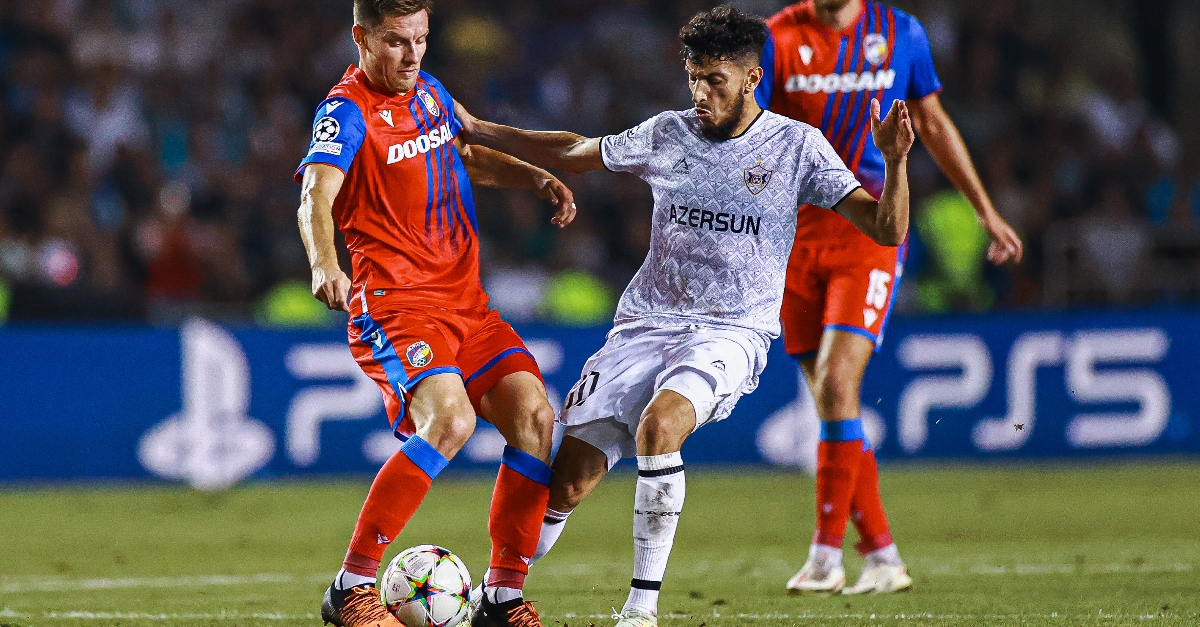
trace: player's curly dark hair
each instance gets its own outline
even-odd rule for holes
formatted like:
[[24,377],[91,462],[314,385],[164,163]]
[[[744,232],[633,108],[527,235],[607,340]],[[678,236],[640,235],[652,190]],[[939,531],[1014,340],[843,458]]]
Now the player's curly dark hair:
[[353,11],[355,23],[369,29],[373,29],[381,24],[384,18],[388,16],[398,15],[403,16],[412,15],[424,10],[431,14],[433,9],[433,0],[354,0]]
[[685,60],[697,63],[707,60],[728,60],[759,59],[768,36],[767,26],[762,18],[746,14],[734,6],[722,5],[697,14],[679,31],[679,39],[683,45],[682,54]]

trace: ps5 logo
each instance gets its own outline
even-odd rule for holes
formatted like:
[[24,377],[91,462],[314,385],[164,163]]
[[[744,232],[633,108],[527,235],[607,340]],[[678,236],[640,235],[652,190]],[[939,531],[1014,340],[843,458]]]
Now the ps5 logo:
[[164,478],[185,481],[199,490],[217,490],[227,488],[263,468],[273,457],[276,437],[266,425],[248,415],[251,396],[250,372],[246,356],[237,340],[223,328],[202,320],[194,319],[184,323],[181,332],[182,354],[182,409],[154,427],[140,438],[138,458],[147,471]]

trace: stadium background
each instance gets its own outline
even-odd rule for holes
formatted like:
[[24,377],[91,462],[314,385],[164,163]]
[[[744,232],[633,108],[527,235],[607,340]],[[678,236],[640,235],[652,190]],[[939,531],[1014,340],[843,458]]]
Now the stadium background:
[[[309,294],[307,262],[294,225],[298,189],[290,177],[308,142],[313,109],[355,56],[347,0],[0,0],[0,513],[0,622],[96,620],[54,612],[75,607],[23,601],[25,592],[68,590],[82,577],[176,574],[162,556],[193,563],[182,574],[260,573],[235,564],[246,542],[297,522],[265,514],[268,502],[284,508],[328,499],[338,531],[351,523],[368,475],[392,449],[378,394],[347,358],[342,318],[324,311]],[[994,202],[1027,242],[1026,262],[997,270],[985,263],[986,237],[922,148],[913,155],[914,241],[884,348],[867,373],[864,419],[884,461],[884,494],[929,588],[967,572],[965,591],[986,575],[1040,574],[1116,585],[1118,614],[1142,617],[1173,605],[1187,623],[1199,615],[1185,584],[1199,562],[1191,501],[1200,472],[1200,374],[1200,124],[1193,112],[1200,89],[1200,5],[1184,0],[900,1],[928,30],[948,109],[964,134]],[[604,135],[689,103],[673,33],[691,14],[713,3],[693,0],[438,1],[426,67],[476,114],[515,125]],[[495,306],[529,338],[557,398],[572,385],[586,356],[600,343],[616,298],[647,252],[650,191],[634,178],[601,173],[564,178],[579,196],[580,218],[562,232],[548,224],[552,209],[528,194],[478,189],[484,280]],[[812,491],[802,474],[763,467],[810,467],[816,435],[810,400],[794,365],[776,345],[761,387],[725,422],[699,432],[685,447],[689,463],[707,463],[716,486],[745,480],[761,493],[789,486],[767,519],[808,532]],[[483,426],[454,467],[467,472],[438,494],[469,494],[486,507],[482,473],[498,459],[496,433]],[[695,589],[676,606],[720,625],[704,567],[708,545],[685,543],[680,576]],[[259,611],[242,599],[149,601],[135,593],[89,606],[146,612]],[[340,553],[344,537],[313,530],[286,577],[318,591],[322,584],[304,579]],[[1057,580],[1004,584],[1014,594],[1067,590],[1021,612],[1094,611],[1089,595]],[[127,531],[162,513],[160,505],[197,526],[165,521],[160,533],[188,538],[176,552],[129,549]],[[566,549],[583,563],[612,561],[603,550],[627,550],[628,530],[613,532],[583,516],[579,523],[599,549]],[[414,523],[413,541],[480,542],[468,516],[443,529],[429,513]],[[883,610],[1001,612],[956,590]],[[941,559],[964,542],[992,560],[958,567]],[[1063,531],[1043,537],[1030,528],[1051,502]],[[217,490],[247,481],[217,502],[161,482]],[[722,493],[711,488],[688,507],[724,508]],[[616,509],[629,503],[618,484],[596,499]],[[765,16],[784,3],[748,0],[736,3]],[[794,558],[763,566],[771,577],[791,575]],[[738,547],[785,540],[750,530]],[[624,562],[588,572],[621,582]],[[832,622],[855,615],[835,604],[820,610]],[[55,529],[99,529],[66,541]],[[1112,562],[1084,563],[1083,553],[1116,555]],[[808,540],[784,535],[796,558]],[[481,551],[465,547],[468,564],[484,563]],[[583,582],[564,565],[561,586]],[[1028,538],[1032,545],[990,539],[1004,534]],[[457,518],[462,512],[443,503],[432,510]],[[312,478],[300,488],[281,477]]]

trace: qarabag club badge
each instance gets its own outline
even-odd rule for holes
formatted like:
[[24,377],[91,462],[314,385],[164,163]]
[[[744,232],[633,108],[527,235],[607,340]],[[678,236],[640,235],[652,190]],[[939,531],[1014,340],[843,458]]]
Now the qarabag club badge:
[[769,184],[774,170],[765,169],[760,160],[754,167],[744,168],[744,181],[748,190],[754,195],[756,195],[763,191]]
[[424,341],[419,341],[410,345],[406,351],[406,356],[410,364],[415,368],[420,368],[425,366],[432,360],[432,351],[430,346]]

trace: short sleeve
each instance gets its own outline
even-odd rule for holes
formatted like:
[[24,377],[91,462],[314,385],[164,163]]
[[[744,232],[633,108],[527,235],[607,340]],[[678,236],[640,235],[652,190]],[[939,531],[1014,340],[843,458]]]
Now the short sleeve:
[[347,173],[351,164],[365,137],[366,126],[364,116],[355,101],[342,97],[333,97],[321,103],[314,118],[312,135],[307,154],[298,167],[294,177],[299,182],[305,167],[313,163],[321,163],[336,167]]
[[654,129],[662,113],[642,123],[619,134],[606,136],[601,141],[601,157],[606,168],[615,172],[627,172],[639,176],[645,176],[652,153]]
[[910,29],[911,68],[910,79],[906,92],[906,99],[913,100],[918,100],[941,90],[942,86],[936,72],[933,59],[929,40],[924,29],[917,19],[909,17]]
[[761,57],[761,66],[764,72],[763,77],[755,91],[755,98],[760,107],[764,109],[769,109],[775,88],[775,52],[775,41],[772,33],[768,29],[768,36]]
[[810,204],[829,209],[834,207],[861,185],[824,136],[814,129],[809,131],[803,146],[798,183],[798,204]]

